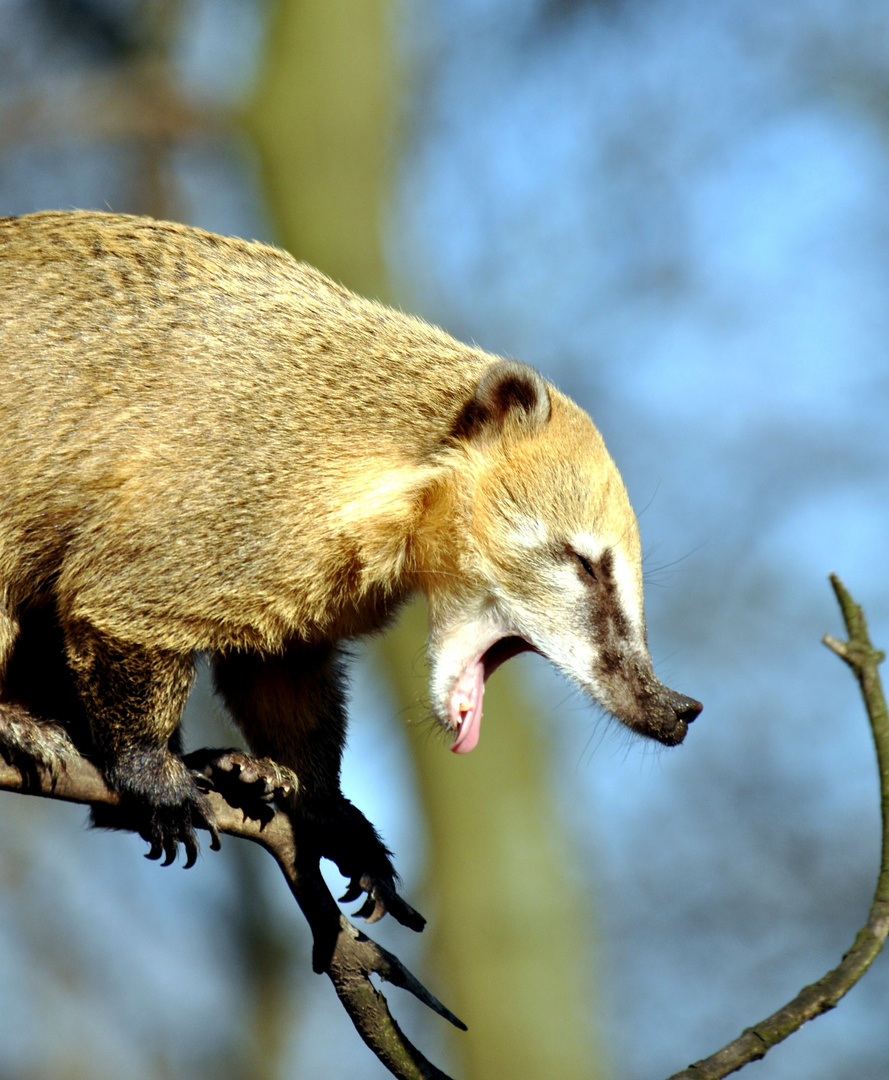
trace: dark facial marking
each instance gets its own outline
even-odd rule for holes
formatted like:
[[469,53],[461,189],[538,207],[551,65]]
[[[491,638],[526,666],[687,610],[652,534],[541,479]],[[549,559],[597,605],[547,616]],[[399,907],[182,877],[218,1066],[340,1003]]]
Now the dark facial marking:
[[593,639],[598,647],[596,666],[597,673],[609,690],[610,706],[619,719],[633,730],[667,745],[676,745],[684,739],[688,726],[702,710],[699,703],[665,687],[655,676],[645,650],[640,650],[633,639],[631,625],[621,605],[614,573],[614,552],[609,548],[595,561],[567,548],[588,586],[589,623]]
[[590,605],[589,616],[593,638],[600,646],[603,656],[609,651],[620,653],[619,645],[630,636],[631,630],[629,622],[621,604],[614,575],[614,557],[612,549],[606,549],[597,560],[592,560],[577,552],[571,550],[590,589],[589,601]]

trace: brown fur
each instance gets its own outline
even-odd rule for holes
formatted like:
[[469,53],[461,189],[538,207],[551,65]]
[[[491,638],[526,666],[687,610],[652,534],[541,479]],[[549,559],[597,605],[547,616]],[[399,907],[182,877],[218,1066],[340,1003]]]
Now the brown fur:
[[[636,524],[619,476],[588,416],[529,369],[458,343],[435,327],[357,297],[281,251],[168,223],[109,214],[52,212],[0,221],[0,674],[8,672],[0,700],[40,708],[18,656],[36,653],[27,630],[34,611],[45,624],[49,670],[75,690],[108,778],[148,814],[142,832],[169,856],[182,841],[193,859],[192,825],[208,812],[176,752],[178,725],[197,650],[212,654],[218,688],[256,751],[295,768],[302,784],[297,809],[320,823],[319,847],[347,872],[391,892],[392,866],[371,827],[339,794],[339,766],[345,730],[341,643],[379,628],[410,591],[426,591],[434,626],[470,625],[499,573],[512,586],[520,610],[543,612],[549,603],[526,577],[529,558],[550,575],[564,572],[566,541],[531,555],[509,539],[532,521],[549,533],[595,533],[622,551],[638,608],[634,641],[602,641],[604,678],[619,680],[621,650],[633,651],[647,679]],[[647,705],[625,689],[603,701],[631,725],[672,742],[677,713],[651,674]],[[578,633],[615,623],[601,613]]]

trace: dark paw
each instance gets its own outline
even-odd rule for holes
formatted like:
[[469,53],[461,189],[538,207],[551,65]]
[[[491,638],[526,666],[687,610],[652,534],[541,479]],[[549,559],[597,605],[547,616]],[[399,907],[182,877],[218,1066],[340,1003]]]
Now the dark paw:
[[211,833],[211,850],[220,850],[220,840],[214,817],[207,801],[195,786],[191,797],[175,804],[154,804],[133,794],[122,794],[119,805],[94,805],[91,810],[91,823],[93,827],[136,832],[151,846],[145,857],[154,860],[162,859],[162,865],[167,866],[174,862],[181,844],[185,854],[185,869],[195,864],[200,848],[195,829],[204,828]]
[[374,828],[361,812],[341,796],[300,809],[303,823],[297,822],[297,843],[301,838],[301,825],[307,829],[323,855],[335,862],[340,871],[351,882],[340,902],[351,902],[366,894],[366,899],[355,915],[374,923],[387,913],[409,928],[419,932],[425,925],[425,919],[399,896],[397,888],[398,878],[391,863],[391,855]]
[[0,703],[0,755],[11,765],[19,770],[26,790],[39,787],[41,773],[48,773],[55,778],[64,769],[66,761],[78,753],[63,727],[48,721],[37,719],[20,706],[8,703]]
[[220,846],[219,832],[209,802],[199,788],[195,777],[179,758],[164,748],[143,747],[111,762],[107,770],[107,780],[120,795],[119,806],[94,806],[91,820],[95,826],[136,832],[151,845],[146,857],[150,859],[163,859],[163,865],[170,865],[175,859],[181,844],[185,854],[185,868],[193,866],[200,851],[195,829],[204,827],[211,835],[211,849],[218,850]]
[[271,818],[269,804],[276,798],[285,798],[297,791],[298,781],[293,771],[267,758],[256,758],[238,750],[230,749],[224,750],[202,749],[185,756],[183,761],[194,772],[200,790],[217,790],[232,805],[242,810],[248,816],[261,821]]
[[180,844],[183,848],[186,856],[184,867],[189,868],[195,864],[200,849],[195,830],[198,826],[207,829],[211,835],[210,850],[220,850],[220,840],[213,815],[206,800],[201,795],[184,803],[174,806],[152,807],[145,822],[137,831],[151,846],[145,857],[154,861],[163,858],[162,865],[167,867],[175,861]]

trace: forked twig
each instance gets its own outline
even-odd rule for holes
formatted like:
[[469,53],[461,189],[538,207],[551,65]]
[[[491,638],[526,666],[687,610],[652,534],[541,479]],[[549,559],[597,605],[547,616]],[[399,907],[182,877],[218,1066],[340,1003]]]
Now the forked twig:
[[835,574],[829,578],[840,606],[849,640],[844,643],[829,635],[824,636],[823,642],[850,666],[858,680],[872,729],[880,778],[882,821],[882,846],[880,872],[868,918],[838,966],[815,983],[802,989],[796,997],[769,1017],[747,1029],[736,1039],[714,1054],[671,1076],[668,1080],[718,1080],[763,1057],[771,1047],[784,1040],[806,1022],[833,1008],[863,975],[880,951],[889,931],[889,716],[878,669],[886,654],[875,649],[870,640],[864,614]]
[[[375,989],[370,979],[371,973],[408,991],[434,1011],[465,1031],[465,1025],[438,1001],[397,958],[364,935],[343,916],[324,882],[317,859],[302,859],[289,815],[271,806],[262,821],[247,816],[216,790],[206,792],[220,832],[258,843],[275,858],[313,933],[313,969],[328,974],[342,1003],[362,1039],[395,1076],[403,1080],[448,1080],[447,1076],[423,1056],[404,1035],[390,1013],[385,997]],[[18,760],[13,765],[0,758],[0,789],[93,805],[116,805],[120,800],[95,766],[80,754],[60,726],[51,726],[59,761],[54,768]],[[212,757],[204,750],[200,756],[209,762],[212,780]]]

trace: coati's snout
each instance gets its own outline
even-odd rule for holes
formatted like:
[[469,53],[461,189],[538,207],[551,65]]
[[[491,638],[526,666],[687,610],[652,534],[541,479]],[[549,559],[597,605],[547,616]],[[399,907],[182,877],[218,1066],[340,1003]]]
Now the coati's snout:
[[683,742],[690,725],[703,709],[701,703],[666,686],[655,675],[643,631],[639,628],[620,641],[611,636],[594,651],[593,676],[587,687],[593,698],[632,731],[668,746],[674,746]]
[[664,737],[659,740],[668,745],[675,745],[682,742],[687,732],[689,724],[693,722],[701,712],[703,707],[701,703],[677,692],[664,687],[664,708],[668,716],[672,713],[672,730],[668,727]]
[[702,704],[694,699],[670,689],[654,678],[655,688],[643,695],[641,708],[630,713],[615,710],[615,715],[630,728],[639,734],[653,739],[668,747],[682,743],[688,731],[688,725],[694,721],[703,709]]

